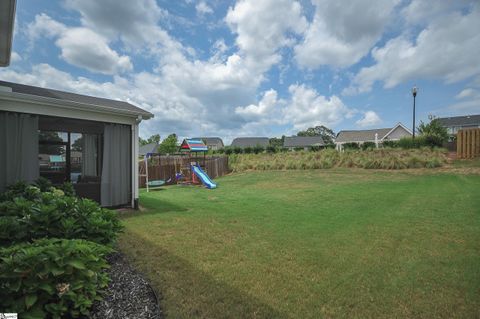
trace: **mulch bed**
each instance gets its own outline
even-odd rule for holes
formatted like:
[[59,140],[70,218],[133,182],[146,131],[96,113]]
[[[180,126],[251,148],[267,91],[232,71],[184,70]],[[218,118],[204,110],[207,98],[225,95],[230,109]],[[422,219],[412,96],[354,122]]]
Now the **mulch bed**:
[[143,319],[164,319],[163,313],[159,307],[157,295],[147,281],[132,267],[121,253],[115,253],[107,257],[108,262],[110,263],[111,267],[108,271],[111,279],[103,301],[95,302],[91,311],[91,318],[98,319],[128,318]]

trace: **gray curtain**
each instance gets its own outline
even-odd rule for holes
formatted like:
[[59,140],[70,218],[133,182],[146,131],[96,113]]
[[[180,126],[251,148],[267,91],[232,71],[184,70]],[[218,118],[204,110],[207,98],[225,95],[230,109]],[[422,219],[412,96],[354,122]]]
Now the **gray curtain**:
[[131,127],[126,125],[106,124],[104,131],[103,162],[102,166],[101,189],[101,202],[102,206],[113,206],[127,204],[131,201],[130,195],[131,185],[131,153],[130,148],[131,140],[130,135]]
[[0,112],[0,193],[7,186],[21,180],[31,182],[39,178],[38,145],[38,116],[33,116],[26,114]]
[[83,134],[82,162],[82,176],[97,176],[97,136],[93,134]]

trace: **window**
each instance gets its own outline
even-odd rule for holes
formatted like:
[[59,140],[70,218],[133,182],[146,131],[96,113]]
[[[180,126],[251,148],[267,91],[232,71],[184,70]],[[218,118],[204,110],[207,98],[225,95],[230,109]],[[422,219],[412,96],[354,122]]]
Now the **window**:
[[68,132],[58,132],[41,130],[39,133],[39,160],[40,176],[44,177],[52,181],[53,184],[60,184],[66,181],[74,183],[78,183],[87,178],[93,178],[99,176],[99,160],[98,156],[99,134],[92,134]]

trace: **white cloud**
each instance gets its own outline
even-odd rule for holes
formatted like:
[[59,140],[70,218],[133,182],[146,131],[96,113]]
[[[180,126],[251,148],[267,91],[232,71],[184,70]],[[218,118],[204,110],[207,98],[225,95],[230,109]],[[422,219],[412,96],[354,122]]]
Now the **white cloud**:
[[22,56],[17,53],[18,52],[12,51],[11,56],[11,62],[17,62],[22,60]]
[[375,81],[382,81],[385,88],[391,88],[403,82],[413,79],[441,79],[447,83],[457,82],[480,74],[480,55],[473,52],[479,52],[480,46],[480,10],[477,4],[467,14],[459,11],[448,14],[432,21],[426,28],[422,30],[414,40],[410,40],[407,33],[390,40],[382,47],[377,47],[372,50],[372,56],[376,63],[372,66],[362,68],[355,76],[351,87],[344,91],[344,93],[360,93],[370,91]]
[[71,64],[88,70],[92,72],[107,74],[115,74],[120,72],[131,71],[133,67],[129,57],[124,55],[120,55],[109,47],[107,39],[88,28],[82,28],[68,27],[61,23],[54,20],[46,14],[41,14],[36,16],[34,21],[27,26],[27,33],[32,41],[42,36],[45,36],[57,39],[55,43],[61,50],[61,57],[67,62]]
[[207,5],[205,1],[200,1],[200,2],[196,4],[195,8],[198,15],[202,16],[207,14],[211,14],[213,13],[213,9],[209,6]]
[[236,3],[234,7],[230,8],[225,19],[231,30],[237,35],[236,42],[241,55],[245,55],[247,68],[258,69],[260,73],[264,73],[273,65],[281,61],[281,56],[278,51],[281,47],[294,45],[295,41],[288,33],[290,32],[298,34],[302,32],[306,26],[306,20],[302,13],[302,7],[297,1],[287,0],[265,0],[261,1],[251,0],[241,0]]
[[480,92],[477,90],[472,88],[468,88],[463,90],[454,97],[457,99],[463,99],[471,97],[480,96]]
[[277,99],[277,92],[271,88],[270,90],[266,91],[263,96],[258,105],[253,104],[243,107],[235,107],[235,113],[240,115],[244,118],[248,120],[252,120],[259,119],[266,117],[270,117],[272,116],[271,112],[275,109],[279,102]]
[[334,0],[312,0],[316,8],[314,17],[304,35],[303,42],[295,46],[295,58],[301,67],[314,68],[324,65],[339,67],[346,67],[356,63],[369,52],[372,47],[380,38],[386,26],[391,19],[392,11],[399,1],[371,0],[345,2]]
[[357,121],[356,122],[357,125],[363,128],[370,127],[380,124],[382,121],[378,115],[373,111],[368,111],[364,112],[364,117]]
[[292,123],[294,129],[298,131],[310,127],[317,125],[324,125],[328,127],[334,126],[346,118],[350,118],[353,116],[354,110],[350,109],[344,104],[340,98],[335,95],[328,98],[319,94],[315,89],[302,85],[295,84],[289,87],[291,98],[284,112],[285,121]]

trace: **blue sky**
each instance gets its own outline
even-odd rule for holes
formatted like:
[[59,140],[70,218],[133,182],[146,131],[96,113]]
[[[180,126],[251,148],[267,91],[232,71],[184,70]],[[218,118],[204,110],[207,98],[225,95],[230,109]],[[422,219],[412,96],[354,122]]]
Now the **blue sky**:
[[480,113],[480,6],[478,1],[362,0],[351,2],[328,0],[296,1],[292,0],[186,1],[151,0],[129,1],[103,0],[76,0],[54,1],[18,0],[11,67],[0,70],[0,79],[127,101],[153,112],[156,118],[141,123],[141,135],[145,137],[158,132],[163,137],[175,131],[180,137],[197,136],[219,136],[228,141],[237,136],[272,136],[291,135],[310,126],[325,125],[335,130],[390,127],[400,121],[410,128],[412,124],[412,85],[418,85],[417,120],[427,120],[428,115],[449,116]]

